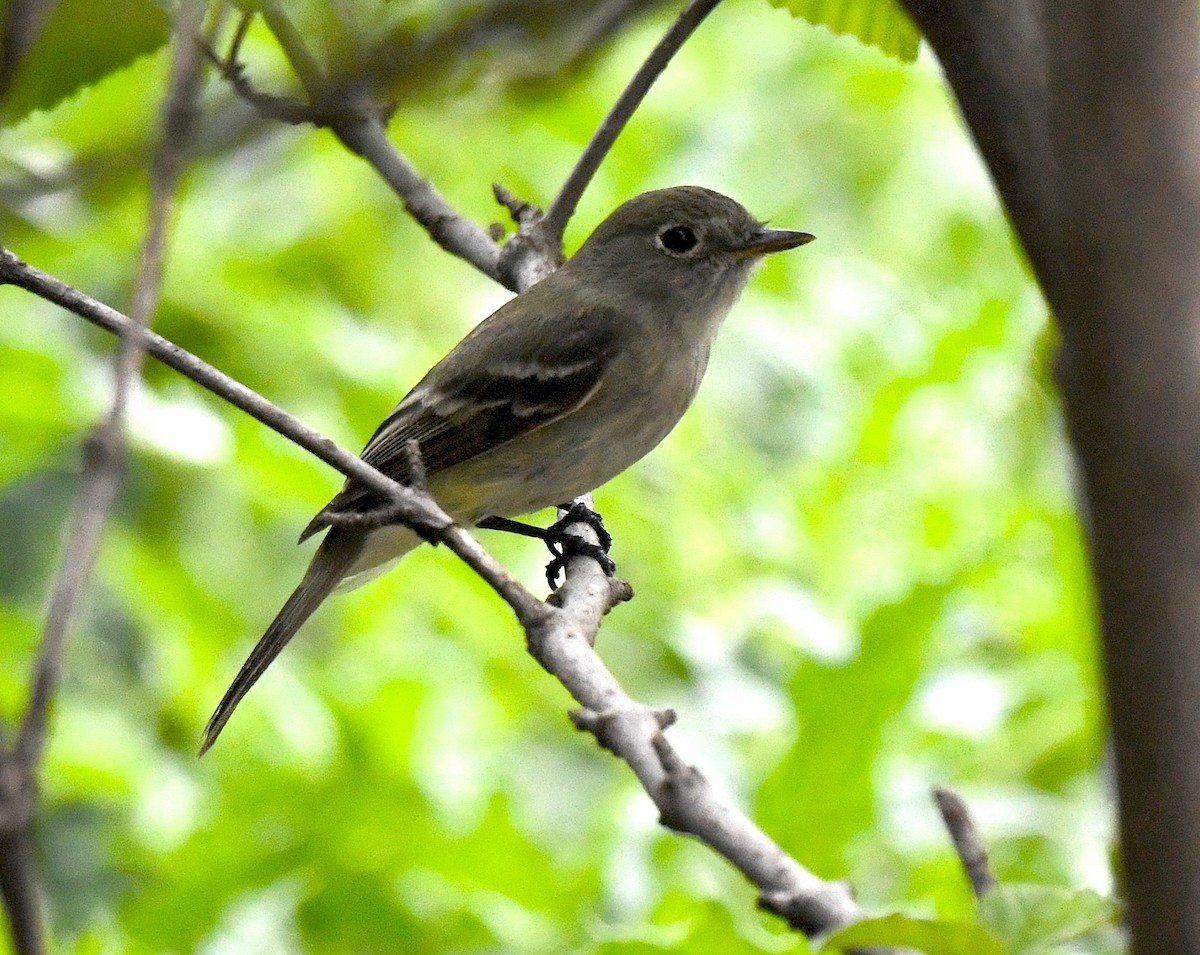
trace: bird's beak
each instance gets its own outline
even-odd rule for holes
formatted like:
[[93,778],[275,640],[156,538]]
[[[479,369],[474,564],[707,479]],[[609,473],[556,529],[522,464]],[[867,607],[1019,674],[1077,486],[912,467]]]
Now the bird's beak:
[[749,258],[792,249],[806,244],[814,240],[815,236],[806,232],[780,229],[772,229],[763,227],[744,243],[732,249],[734,255],[740,259]]

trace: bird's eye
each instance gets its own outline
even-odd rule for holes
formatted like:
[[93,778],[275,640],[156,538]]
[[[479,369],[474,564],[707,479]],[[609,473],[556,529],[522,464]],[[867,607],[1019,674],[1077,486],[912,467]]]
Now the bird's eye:
[[658,243],[666,252],[678,255],[683,255],[693,250],[697,245],[699,240],[696,234],[691,228],[684,226],[673,226],[660,233],[658,237]]

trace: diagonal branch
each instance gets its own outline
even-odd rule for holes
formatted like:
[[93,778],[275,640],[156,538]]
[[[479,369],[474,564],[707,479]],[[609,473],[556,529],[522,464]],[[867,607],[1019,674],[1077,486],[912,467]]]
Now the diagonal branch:
[[248,82],[234,52],[218,65],[232,86],[264,114],[292,123],[309,122],[329,128],[350,151],[369,162],[400,197],[407,211],[441,247],[470,263],[485,275],[515,291],[522,291],[562,264],[562,236],[582,194],[615,141],[668,63],[720,0],[691,0],[632,78],[594,134],[547,212],[520,222],[518,232],[502,250],[483,228],[458,212],[391,142],[385,130],[389,110],[373,103],[365,87],[334,83],[326,76],[279,2],[265,2],[261,12],[305,91],[308,102],[260,93]]
[[543,605],[517,583],[498,562],[436,505],[432,498],[406,486],[400,485],[241,383],[159,335],[134,323],[130,318],[19,259],[16,255],[0,246],[0,284],[13,284],[63,307],[98,326],[123,337],[132,338],[147,353],[232,404],[345,475],[373,489],[395,504],[397,514],[405,523],[433,535],[466,562],[508,602],[522,622],[542,616]]
[[997,881],[990,865],[985,844],[976,824],[964,800],[954,791],[945,787],[938,787],[933,790],[932,795],[975,895],[978,900],[997,886]]
[[[606,577],[592,558],[576,556],[568,564],[566,581],[549,603],[538,600],[507,572],[468,532],[453,523],[427,495],[396,483],[241,384],[185,350],[0,248],[0,284],[13,284],[57,304],[110,331],[135,340],[149,354],[244,411],[344,474],[393,500],[404,521],[425,530],[459,556],[509,604],[526,633],[531,654],[568,689],[583,708],[574,718],[577,725],[594,733],[602,744],[630,766],[659,808],[664,824],[697,837],[723,855],[760,889],[762,905],[807,933],[827,932],[863,917],[844,884],[819,879],[787,854],[740,811],[724,800],[675,754],[661,733],[672,718],[630,698],[591,646],[602,618],[614,605],[632,596],[627,584]],[[571,530],[586,535],[591,529],[582,524]]]
[[617,138],[671,59],[720,0],[691,0],[638,70],[595,132],[545,215],[542,226],[560,247],[566,226],[575,211],[578,201]]
[[[63,645],[81,602],[99,547],[103,526],[118,488],[125,450],[124,424],[129,398],[144,362],[144,352],[134,338],[122,338],[115,363],[113,398],[106,418],[88,440],[85,452],[84,482],[60,573],[51,599],[30,702],[22,722],[18,746],[24,759],[32,765],[39,760],[44,741],[47,710],[60,669]],[[176,27],[176,49],[164,109],[161,141],[152,163],[149,220],[131,302],[131,320],[144,328],[149,325],[159,300],[168,227],[194,121],[202,67],[192,36],[198,31],[205,7],[203,0],[193,0],[181,7]]]
[[347,112],[329,127],[349,150],[371,164],[399,197],[410,216],[427,231],[432,239],[445,250],[466,261],[489,278],[507,285],[500,270],[501,249],[488,233],[476,223],[453,208],[432,183],[424,177],[387,136],[384,121],[377,110],[362,109]]
[[304,89],[308,103],[287,97],[270,96],[257,92],[245,77],[243,66],[238,62],[236,45],[224,61],[218,61],[221,71],[237,92],[267,115],[293,123],[308,122],[329,128],[350,151],[371,164],[401,199],[407,211],[443,249],[466,261],[492,279],[505,284],[499,269],[500,248],[483,228],[453,208],[431,182],[427,181],[386,136],[386,119],[391,110],[374,104],[365,88],[339,86],[329,82],[281,5],[269,2],[262,5],[263,16]]

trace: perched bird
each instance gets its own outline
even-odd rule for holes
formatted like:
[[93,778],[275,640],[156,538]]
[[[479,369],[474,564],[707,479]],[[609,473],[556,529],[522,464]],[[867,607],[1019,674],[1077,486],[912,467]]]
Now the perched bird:
[[[363,460],[398,482],[412,481],[413,439],[425,470],[428,490],[447,513],[463,525],[516,516],[567,501],[596,488],[641,459],[670,432],[695,397],[718,328],[743,289],[756,262],[766,254],[794,248],[813,240],[809,233],[767,228],[734,200],[707,188],[683,186],[643,193],[618,207],[560,269],[504,305],[477,326],[409,392],[377,429],[362,454]],[[246,661],[206,726],[201,754],[213,744],[236,706],[307,618],[334,591],[369,580],[422,542],[417,533],[404,526],[338,526],[337,516],[373,510],[385,502],[375,492],[351,480],[306,527],[300,540],[328,528],[303,578]]]

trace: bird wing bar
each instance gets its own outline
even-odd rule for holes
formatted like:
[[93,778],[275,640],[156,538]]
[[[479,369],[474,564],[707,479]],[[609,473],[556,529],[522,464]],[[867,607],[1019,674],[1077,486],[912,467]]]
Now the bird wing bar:
[[[615,340],[610,323],[581,319],[570,326],[568,334],[552,341],[537,341],[541,336],[520,336],[523,342],[533,338],[538,350],[532,354],[516,355],[504,348],[504,338],[514,339],[515,323],[506,323],[484,339],[487,349],[475,347],[483,336],[471,335],[416,386],[377,429],[361,455],[364,461],[401,483],[411,478],[406,443],[415,439],[424,468],[430,475],[468,460],[571,413],[587,402],[599,387],[614,350]],[[328,525],[330,513],[368,510],[381,504],[378,495],[350,480],[304,531],[302,539]]]

